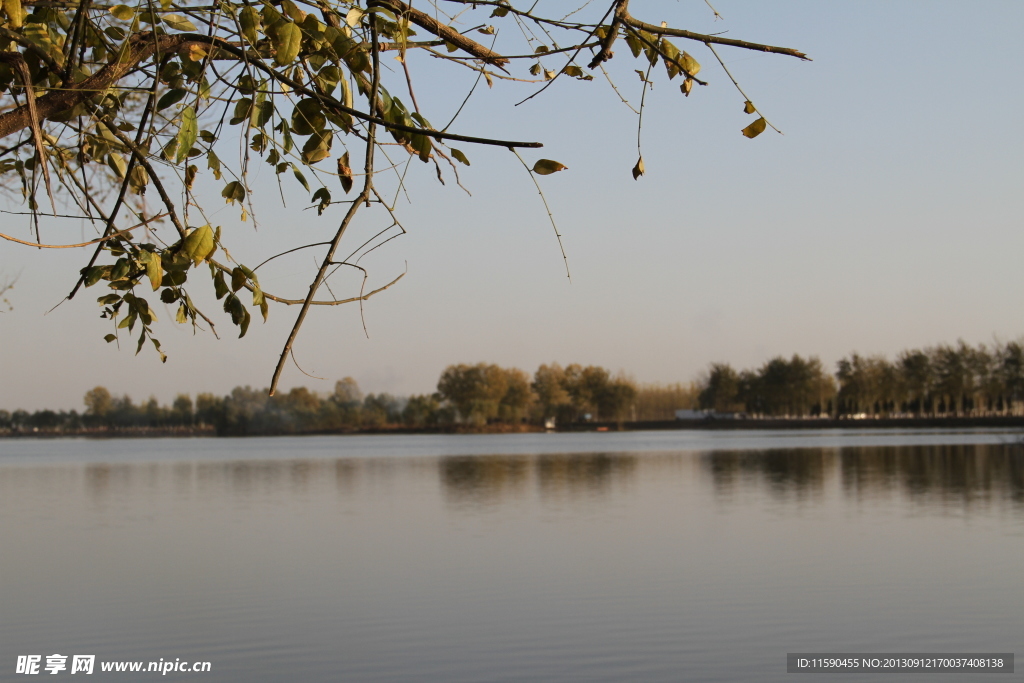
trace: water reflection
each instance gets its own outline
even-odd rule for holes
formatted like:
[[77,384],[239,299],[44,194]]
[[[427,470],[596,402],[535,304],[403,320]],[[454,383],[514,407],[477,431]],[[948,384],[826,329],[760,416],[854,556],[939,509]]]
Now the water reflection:
[[704,481],[712,495],[724,500],[743,492],[760,491],[779,501],[817,501],[836,493],[855,500],[900,496],[916,501],[958,505],[1005,501],[1024,508],[1024,448],[1016,444],[879,446],[690,452],[459,456],[407,459],[317,459],[126,463],[24,467],[0,467],[0,492],[28,488],[59,497],[80,489],[95,504],[135,495],[148,496],[158,494],[189,498],[225,494],[233,498],[280,497],[307,498],[327,490],[344,499],[402,485],[402,481],[435,482],[443,501],[454,508],[492,506],[534,497],[541,500],[598,503],[619,495],[629,495],[638,478],[680,483]]
[[637,471],[642,456],[625,453],[590,453],[530,456],[519,455],[497,456],[454,456],[440,459],[437,466],[446,501],[455,505],[494,505],[506,500],[521,498],[536,490],[541,499],[605,499],[617,487],[628,483]]
[[1024,448],[1015,444],[981,445],[894,446],[796,449],[704,453],[701,457],[702,467],[711,479],[717,495],[729,496],[741,489],[763,489],[778,498],[816,498],[823,495],[831,482],[838,481],[844,494],[852,498],[863,499],[900,495],[916,501],[969,504],[1005,500],[1024,507]]

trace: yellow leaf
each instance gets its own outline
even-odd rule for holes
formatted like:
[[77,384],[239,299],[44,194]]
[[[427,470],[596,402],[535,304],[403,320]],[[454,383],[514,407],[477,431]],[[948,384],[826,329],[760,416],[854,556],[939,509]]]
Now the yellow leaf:
[[751,114],[755,113],[756,109],[751,101],[747,100],[744,106],[744,113]]
[[766,128],[766,120],[762,117],[753,122],[741,131],[745,137],[752,139],[762,133]]

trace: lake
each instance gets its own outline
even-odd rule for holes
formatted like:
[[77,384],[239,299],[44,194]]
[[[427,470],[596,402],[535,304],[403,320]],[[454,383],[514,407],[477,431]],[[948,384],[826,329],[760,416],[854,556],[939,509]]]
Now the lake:
[[[924,675],[787,675],[786,652],[1007,652],[1024,653],[1024,451],[1019,432],[988,430],[835,430],[787,432],[662,432],[437,436],[334,436],[240,439],[0,440],[0,680],[23,680],[16,672],[18,656],[41,655],[40,673],[48,655],[94,655],[97,680],[151,680],[155,673],[102,673],[103,661],[211,662],[208,673],[169,672],[166,680],[239,681],[850,681],[931,680]],[[1020,674],[957,674],[942,680],[995,682]]]

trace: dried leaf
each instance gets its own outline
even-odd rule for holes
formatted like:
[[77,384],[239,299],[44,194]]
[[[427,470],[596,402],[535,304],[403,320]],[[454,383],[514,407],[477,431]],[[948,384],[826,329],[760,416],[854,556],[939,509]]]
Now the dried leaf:
[[559,162],[548,159],[540,159],[535,164],[533,168],[533,172],[539,175],[547,175],[567,169],[567,167]]
[[690,76],[695,76],[701,69],[701,65],[687,52],[683,51],[682,56],[678,59],[685,72]]
[[683,94],[688,97],[692,89],[694,81],[692,78],[687,77],[681,85],[680,89]]
[[345,193],[350,192],[353,186],[353,179],[352,170],[348,163],[350,163],[349,152],[346,151],[338,160],[337,167],[339,178],[343,189]]
[[751,101],[747,100],[744,106],[744,113],[748,114],[752,114],[756,112],[756,109]]
[[645,171],[642,157],[640,157],[637,163],[632,170],[632,175],[635,181],[636,180],[643,175]]

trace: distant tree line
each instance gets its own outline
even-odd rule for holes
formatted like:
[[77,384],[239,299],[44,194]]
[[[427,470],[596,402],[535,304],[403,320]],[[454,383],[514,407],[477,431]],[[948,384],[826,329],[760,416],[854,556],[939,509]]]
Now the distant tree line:
[[722,413],[742,412],[751,416],[916,417],[962,417],[1024,414],[1024,345],[1021,341],[971,346],[961,340],[955,345],[945,345],[902,351],[893,361],[881,356],[865,357],[855,353],[840,360],[834,375],[826,374],[818,358],[773,358],[756,370],[737,371],[727,364],[714,362],[699,382],[698,404],[701,408]]
[[1024,415],[1024,342],[973,346],[962,342],[904,351],[891,361],[881,356],[864,357],[855,353],[838,361],[836,373],[830,375],[817,357],[771,358],[758,369],[736,370],[726,363],[713,363],[696,383],[639,385],[627,377],[598,366],[544,364],[531,376],[522,370],[484,363],[451,365],[442,372],[435,393],[400,397],[385,393],[364,395],[353,378],[339,380],[329,395],[298,387],[270,398],[265,390],[238,386],[225,397],[207,393],[177,396],[170,406],[160,405],[154,397],[139,405],[126,396],[115,396],[102,386],[85,393],[85,411],[0,411],[0,433],[158,430],[171,431],[215,431],[226,436],[372,430],[402,428],[417,429],[474,428],[572,423],[583,421],[620,422],[673,420],[677,409],[698,408],[716,413],[741,413],[751,417],[924,417]]

